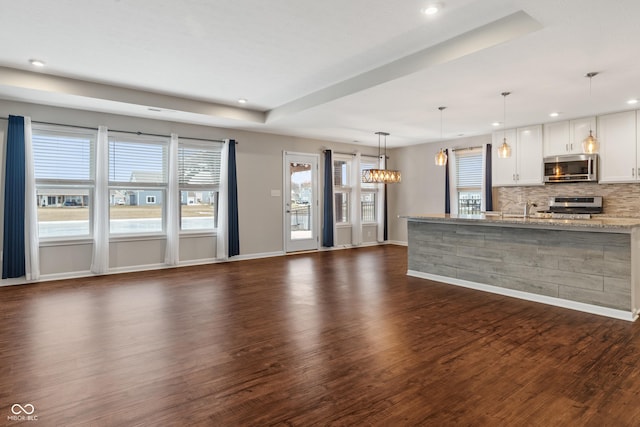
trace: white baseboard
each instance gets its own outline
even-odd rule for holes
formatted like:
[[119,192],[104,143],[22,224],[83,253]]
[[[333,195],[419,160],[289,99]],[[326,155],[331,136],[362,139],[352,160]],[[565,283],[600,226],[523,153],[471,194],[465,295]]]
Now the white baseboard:
[[401,246],[408,246],[408,242],[404,241],[389,240],[388,242],[387,240],[387,244],[391,244]]
[[421,278],[444,283],[487,292],[555,306],[608,317],[632,322],[637,319],[638,314],[633,312],[604,307],[553,297],[489,285],[464,280],[443,276],[420,272],[412,270],[408,270],[406,275],[414,277]]
[[224,261],[237,261],[257,259],[274,257],[286,255],[284,251],[276,251],[274,252],[259,253],[253,254],[241,255],[235,256]]

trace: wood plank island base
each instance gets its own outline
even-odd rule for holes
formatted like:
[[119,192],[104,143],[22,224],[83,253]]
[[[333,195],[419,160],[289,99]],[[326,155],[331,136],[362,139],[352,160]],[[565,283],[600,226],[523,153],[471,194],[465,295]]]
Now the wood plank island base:
[[607,218],[583,220],[546,219],[515,217],[509,218],[479,215],[460,216],[456,215],[426,215],[408,217],[408,275],[545,303],[632,321],[638,317],[640,290],[640,219],[620,218]]

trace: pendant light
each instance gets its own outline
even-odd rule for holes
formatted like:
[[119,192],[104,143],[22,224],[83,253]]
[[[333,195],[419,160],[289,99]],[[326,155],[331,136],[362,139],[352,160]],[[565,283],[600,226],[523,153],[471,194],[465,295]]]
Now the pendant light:
[[[445,166],[447,163],[447,155],[443,150],[441,147],[439,151],[435,156],[435,164],[438,166]],[[443,137],[443,110],[447,108],[443,106],[437,108],[440,110],[440,140],[442,143]]]
[[[391,183],[401,183],[401,172],[397,170],[388,170],[386,168],[372,169],[366,169],[362,170],[362,183],[382,183],[386,184]],[[381,142],[381,137],[384,136],[384,153],[385,165],[387,160],[386,149],[386,137],[390,134],[386,132],[375,132],[378,136],[378,159],[381,158],[380,146]]]
[[504,107],[503,130],[503,141],[502,145],[498,149],[498,158],[507,158],[511,157],[511,148],[507,142],[506,135],[506,98],[511,92],[502,92],[501,94],[504,99]]
[[[590,125],[589,136],[585,138],[582,144],[584,153],[596,153],[598,150],[598,142],[595,136],[593,136],[592,130]],[[590,103],[592,103],[591,98],[592,78],[598,74],[597,72],[589,72],[584,76],[589,78],[589,97]]]

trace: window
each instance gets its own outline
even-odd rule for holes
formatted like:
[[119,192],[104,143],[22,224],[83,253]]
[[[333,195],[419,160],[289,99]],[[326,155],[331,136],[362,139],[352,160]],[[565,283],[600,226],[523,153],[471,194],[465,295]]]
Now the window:
[[185,231],[206,230],[213,231],[217,226],[217,215],[220,178],[221,156],[222,144],[204,143],[199,141],[185,140],[180,140],[178,156],[179,169],[180,205],[181,230]]
[[91,216],[91,203],[94,187],[94,164],[96,131],[65,127],[63,126],[33,124],[32,129],[32,140],[38,209],[38,232],[41,239],[53,239],[81,237],[90,237],[92,231]]
[[459,151],[456,152],[456,177],[458,200],[458,214],[480,214],[481,210],[483,172],[482,169],[483,158],[481,149],[469,149],[471,150]]
[[109,162],[110,234],[119,234],[161,233],[164,229],[164,198],[167,187],[167,179],[168,161],[167,157],[168,143],[166,139],[155,137],[146,137],[124,134],[112,134],[109,138]]
[[351,158],[336,156],[336,158],[333,163],[334,183],[334,200],[335,220],[336,224],[346,224],[350,222],[350,202],[351,193],[350,178]]
[[[361,183],[361,196],[360,205],[361,219],[362,223],[375,223],[376,221],[377,213],[376,196],[381,186],[379,184],[369,183]],[[362,176],[362,170],[367,169],[379,168],[378,159],[373,160],[369,158],[361,160],[361,172],[359,176]]]

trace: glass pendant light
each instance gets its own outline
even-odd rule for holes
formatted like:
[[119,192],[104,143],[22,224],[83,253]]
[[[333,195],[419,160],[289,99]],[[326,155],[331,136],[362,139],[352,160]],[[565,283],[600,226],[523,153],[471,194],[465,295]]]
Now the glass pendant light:
[[[386,184],[391,183],[401,183],[401,172],[398,170],[388,170],[386,168],[372,169],[362,169],[362,183],[382,183]],[[381,136],[384,136],[384,152],[385,164],[387,159],[386,150],[386,137],[390,134],[386,132],[375,132],[378,136],[378,158],[381,158],[380,148]]]
[[[599,146],[597,138],[593,136],[593,132],[590,127],[589,133],[589,137],[585,138],[582,144],[584,153],[589,153],[589,154],[598,152]],[[589,72],[584,76],[589,78],[589,98],[591,104],[591,96],[592,78],[598,74],[597,72]]]
[[[445,166],[447,163],[447,155],[441,147],[439,151],[435,156],[435,165],[440,166]],[[447,108],[443,106],[437,108],[440,110],[440,141],[444,140],[443,139],[443,124],[442,126],[443,120],[442,121],[443,114],[443,110]]]
[[511,157],[511,148],[507,142],[506,135],[506,98],[511,92],[502,92],[501,94],[504,98],[504,107],[503,130],[503,141],[502,145],[498,149],[498,158],[507,158]]

